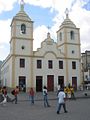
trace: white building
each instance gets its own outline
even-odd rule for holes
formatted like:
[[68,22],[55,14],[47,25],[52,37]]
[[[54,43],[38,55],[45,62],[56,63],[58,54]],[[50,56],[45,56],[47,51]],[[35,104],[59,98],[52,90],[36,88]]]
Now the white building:
[[0,87],[2,83],[1,78],[1,69],[2,61],[0,61]]
[[20,86],[20,89],[24,87],[25,89],[23,90],[26,90],[31,87],[33,87],[37,91],[42,91],[43,86],[46,85],[49,91],[55,91],[59,83],[62,86],[67,85],[70,83],[72,85],[77,89],[81,82],[81,58],[80,43],[80,39],[79,28],[77,28],[73,22],[69,19],[68,14],[69,13],[66,13],[66,17],[62,24],[60,26],[58,31],[57,32],[57,42],[56,42],[51,38],[50,33],[47,33],[47,37],[46,38],[41,44],[41,48],[38,48],[37,51],[33,51],[33,39],[34,41],[33,34],[33,22],[31,19],[24,10],[24,4],[20,4],[20,10],[13,18],[11,24],[11,32],[10,49],[10,53],[3,63],[1,71],[2,71],[2,75],[3,85],[13,88],[16,86]]

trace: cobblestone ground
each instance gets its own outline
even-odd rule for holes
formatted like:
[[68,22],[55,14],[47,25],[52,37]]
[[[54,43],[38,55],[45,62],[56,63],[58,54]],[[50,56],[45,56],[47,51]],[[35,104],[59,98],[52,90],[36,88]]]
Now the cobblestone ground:
[[1,106],[0,104],[0,120],[90,120],[90,99],[86,98],[87,99],[77,99],[76,101],[74,100],[69,100],[71,101],[68,100],[66,104],[67,106],[68,113],[64,113],[63,110],[64,109],[61,109],[61,113],[58,115],[56,114],[57,102],[56,100],[49,100],[49,102],[51,106],[52,107],[46,108],[44,108],[43,103],[43,101],[35,101],[35,104],[33,105],[31,105],[29,101],[19,101],[18,104],[7,103],[7,105],[5,106]]

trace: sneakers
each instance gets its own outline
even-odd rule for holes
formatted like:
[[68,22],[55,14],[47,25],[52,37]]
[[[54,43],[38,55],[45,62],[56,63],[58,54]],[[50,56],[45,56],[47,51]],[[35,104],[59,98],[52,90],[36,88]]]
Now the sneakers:
[[[58,110],[57,113],[58,114],[60,114]],[[68,111],[63,112],[66,113],[68,113]]]
[[68,111],[63,112],[66,113],[68,113]]
[[51,107],[49,104],[47,107]]
[[59,111],[57,111],[57,114],[59,114]]

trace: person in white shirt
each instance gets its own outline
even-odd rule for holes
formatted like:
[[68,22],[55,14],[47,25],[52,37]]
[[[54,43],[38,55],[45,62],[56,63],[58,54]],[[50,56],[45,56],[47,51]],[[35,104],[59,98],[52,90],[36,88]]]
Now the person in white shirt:
[[3,100],[4,101],[0,102],[0,105],[6,106],[7,101],[7,97],[3,95]]
[[49,102],[48,104],[48,100],[47,87],[45,85],[43,89],[44,102],[44,107],[50,107]]
[[61,106],[63,106],[64,112],[67,113],[65,101],[66,96],[65,95],[64,90],[65,89],[61,88],[59,93],[58,94],[58,103],[57,114],[59,114],[61,109]]

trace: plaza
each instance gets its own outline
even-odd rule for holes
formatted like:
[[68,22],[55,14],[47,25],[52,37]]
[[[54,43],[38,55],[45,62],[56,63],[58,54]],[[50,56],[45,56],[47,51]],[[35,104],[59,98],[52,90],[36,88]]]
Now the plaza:
[[90,99],[89,97],[85,98],[87,97],[77,97],[76,95],[77,99],[75,100],[68,100],[66,101],[66,105],[68,112],[69,113],[64,113],[62,108],[61,111],[59,115],[56,114],[57,104],[57,99],[54,98],[56,98],[55,94],[51,93],[49,93],[49,102],[51,106],[52,107],[46,108],[44,108],[43,102],[43,98],[42,93],[36,93],[35,104],[33,105],[31,105],[29,100],[28,99],[28,95],[24,94],[19,95],[19,99],[18,104],[7,103],[7,105],[5,106],[1,106],[0,104],[0,120],[90,120],[90,113],[89,115],[90,108],[89,103],[90,105]]

